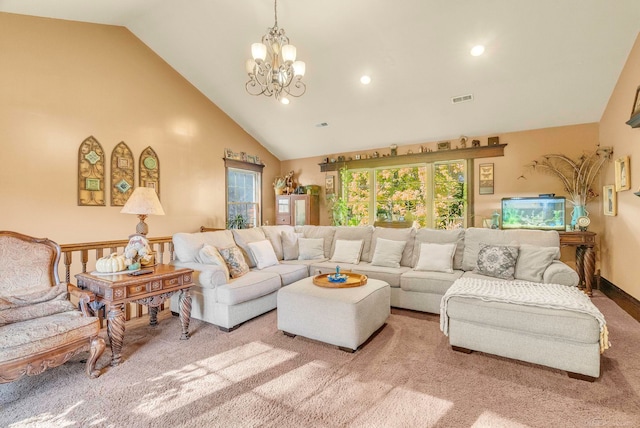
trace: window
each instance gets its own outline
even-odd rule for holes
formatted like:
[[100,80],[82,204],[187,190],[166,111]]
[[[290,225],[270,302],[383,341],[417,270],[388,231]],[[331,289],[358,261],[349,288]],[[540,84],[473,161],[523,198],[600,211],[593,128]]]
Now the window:
[[[261,172],[231,167],[227,167],[227,224],[238,225],[238,220],[243,220],[245,227],[259,226],[261,223],[260,207],[261,195]],[[241,219],[237,216],[243,216]]]
[[347,207],[349,225],[365,225],[380,221],[417,222],[421,227],[448,228],[462,227],[466,226],[467,205],[467,161],[461,160],[412,165],[348,170],[341,172],[342,190]]

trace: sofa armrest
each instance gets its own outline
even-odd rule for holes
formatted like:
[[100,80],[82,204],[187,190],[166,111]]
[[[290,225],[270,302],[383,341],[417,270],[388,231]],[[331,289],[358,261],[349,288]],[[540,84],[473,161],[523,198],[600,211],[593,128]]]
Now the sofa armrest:
[[543,274],[543,283],[552,283],[570,286],[577,286],[579,283],[579,278],[577,273],[570,267],[563,262],[556,260],[555,259]]
[[203,288],[215,289],[217,286],[227,284],[229,281],[226,270],[220,266],[211,264],[206,264],[194,262],[186,262],[174,261],[170,263],[177,267],[193,269],[193,282]]

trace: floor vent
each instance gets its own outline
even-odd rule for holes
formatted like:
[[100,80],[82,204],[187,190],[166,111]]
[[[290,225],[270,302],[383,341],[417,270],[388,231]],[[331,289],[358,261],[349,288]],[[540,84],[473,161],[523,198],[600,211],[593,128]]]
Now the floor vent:
[[459,96],[453,97],[451,99],[452,103],[455,104],[464,102],[468,102],[473,100],[473,96],[472,94],[468,94],[466,95]]

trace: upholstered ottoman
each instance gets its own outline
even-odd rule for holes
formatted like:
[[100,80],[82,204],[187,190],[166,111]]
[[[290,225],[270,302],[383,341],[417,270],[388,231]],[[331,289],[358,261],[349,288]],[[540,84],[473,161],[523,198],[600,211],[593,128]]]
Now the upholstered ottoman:
[[604,317],[587,296],[576,287],[554,284],[540,284],[523,281],[495,281],[472,278],[463,278],[456,281],[442,298],[440,323],[442,331],[449,336],[450,345],[457,351],[468,352],[474,350],[542,365],[567,371],[570,377],[593,381],[600,376],[600,355],[608,346],[608,335]]
[[383,326],[390,313],[390,287],[388,283],[370,278],[364,286],[348,288],[326,288],[313,285],[313,277],[308,277],[278,290],[277,308],[278,329],[290,336],[298,335],[335,345],[348,352],[353,352],[375,332]]

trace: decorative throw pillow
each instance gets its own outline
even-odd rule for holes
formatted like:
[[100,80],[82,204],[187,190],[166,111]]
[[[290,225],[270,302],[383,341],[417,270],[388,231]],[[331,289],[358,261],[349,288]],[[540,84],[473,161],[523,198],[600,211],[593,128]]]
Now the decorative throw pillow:
[[491,245],[480,243],[477,262],[477,268],[473,271],[483,275],[510,280],[514,279],[515,268],[518,255],[518,247],[512,246],[507,246]]
[[252,242],[248,243],[248,246],[256,263],[257,269],[263,269],[267,267],[276,265],[278,264],[278,260],[272,245],[267,239],[262,241]]
[[231,247],[219,249],[220,254],[225,261],[230,273],[231,278],[236,278],[240,277],[250,271],[248,264],[247,264],[241,251],[236,245]]
[[283,250],[283,260],[297,260],[299,256],[298,239],[304,236],[303,233],[285,232],[281,232],[281,238]]
[[298,260],[311,260],[324,259],[324,238],[298,238],[298,245],[299,255]]
[[419,256],[414,270],[419,271],[431,271],[449,273],[453,273],[453,260],[456,249],[456,243],[446,243],[442,244],[434,243],[422,243],[420,246]]
[[197,262],[205,264],[217,265],[223,268],[226,274],[227,279],[230,275],[229,270],[226,263],[225,259],[221,255],[217,248],[211,245],[204,244],[200,250],[196,259]]
[[333,255],[330,260],[332,262],[348,263],[353,264],[358,264],[360,260],[360,255],[362,251],[364,240],[335,240],[335,247]]
[[404,249],[406,245],[406,241],[397,241],[381,238],[377,238],[376,241],[375,251],[372,259],[371,264],[375,266],[398,268],[400,267],[400,261],[402,258]]
[[543,282],[543,275],[545,271],[554,260],[559,258],[560,249],[556,247],[544,247],[525,244],[521,244],[519,249],[519,253],[515,268],[515,278],[528,281],[539,282]]

